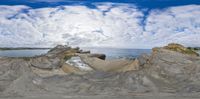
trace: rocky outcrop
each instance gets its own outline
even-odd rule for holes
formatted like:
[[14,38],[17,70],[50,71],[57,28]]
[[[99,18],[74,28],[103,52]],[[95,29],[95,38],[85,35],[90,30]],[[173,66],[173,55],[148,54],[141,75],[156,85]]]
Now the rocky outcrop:
[[70,59],[72,56],[76,56],[77,53],[80,53],[80,49],[78,48],[72,48],[68,46],[65,46],[59,45],[49,51],[48,52],[47,54],[39,56],[32,58],[30,58],[30,61],[29,61],[31,65],[31,66],[42,69],[57,69],[62,67],[66,60]]
[[169,44],[163,48],[166,49],[178,52],[184,54],[193,55],[194,56],[198,56],[200,55],[193,50],[188,48],[187,48],[182,45],[174,43],[171,43]]
[[189,54],[182,51],[188,50],[186,48],[180,45],[179,46],[169,45],[162,48],[159,48],[153,49],[152,55],[149,58],[146,64],[144,64],[146,68],[145,69],[146,73],[154,80],[155,85],[157,85],[160,91],[169,92],[200,92],[200,74],[199,76],[200,70],[200,56],[199,58],[196,54],[190,53]]
[[[175,50],[169,49],[169,47],[154,48],[151,55],[144,54],[139,57],[135,60],[103,60],[97,57],[90,56],[88,53],[80,53],[77,48],[75,49],[64,46],[56,46],[58,47],[50,51],[45,55],[44,55],[29,59],[7,58],[0,58],[0,98],[9,98],[13,99],[17,97],[22,98],[38,98],[49,96],[51,99],[54,95],[57,99],[57,96],[67,98],[81,98],[87,96],[92,99],[97,96],[100,98],[107,96],[106,97],[114,99],[122,99],[120,98],[132,99],[138,96],[141,98],[146,99],[152,98],[153,99],[158,99],[167,96],[167,99],[174,99],[178,97],[180,99],[184,98],[181,95],[198,99],[200,98],[199,94],[200,92],[200,57],[192,54],[185,53]],[[85,71],[83,74],[81,68],[75,67],[80,65],[84,67],[83,62],[89,66],[94,70],[90,71]],[[177,48],[185,49],[182,45]],[[65,62],[66,59],[69,62]],[[149,97],[153,95],[155,97]],[[89,96],[94,96],[92,98]]]
[[[74,68],[73,70],[70,66],[66,66],[66,61],[71,59],[72,57],[82,55],[82,54],[84,55],[88,55],[86,56],[91,57],[95,58],[95,57],[99,59],[105,60],[106,57],[105,54],[91,54],[87,51],[85,52],[79,48],[78,47],[76,48],[72,48],[68,46],[65,46],[59,45],[54,48],[53,47],[50,51],[49,50],[47,54],[43,55],[30,58],[22,58],[25,60],[32,66],[30,67],[33,67],[45,70],[52,70],[56,69],[63,68],[64,71],[70,73],[74,71],[74,69],[75,69],[80,67],[76,66],[73,66],[73,68]],[[75,62],[73,63],[75,63],[79,62],[77,61]],[[65,68],[69,68],[68,70]],[[68,65],[70,65],[69,63]],[[89,69],[89,66],[88,67]],[[77,67],[75,68],[74,67]],[[71,70],[73,71],[70,71]]]
[[5,58],[1,58],[0,61],[0,98],[9,96],[15,94],[15,96],[23,96],[25,92],[26,93],[30,92],[30,90],[39,91],[37,92],[41,91],[37,88],[37,86],[32,83],[32,78],[36,77],[37,75],[32,72],[30,67],[29,66],[30,64],[26,61],[22,59],[18,59],[14,58],[15,59]]

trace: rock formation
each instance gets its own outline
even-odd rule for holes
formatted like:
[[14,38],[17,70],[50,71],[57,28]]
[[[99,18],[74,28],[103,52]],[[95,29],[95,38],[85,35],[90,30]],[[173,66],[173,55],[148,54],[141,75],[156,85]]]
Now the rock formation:
[[[145,64],[147,68],[147,72],[156,82],[160,82],[160,83],[162,86],[158,88],[163,91],[182,92],[182,91],[189,92],[199,92],[200,90],[200,83],[198,83],[200,80],[199,81],[200,74],[199,76],[200,70],[200,57],[197,57],[197,54],[193,52],[191,53],[186,53],[182,51],[184,50],[175,50],[170,48],[174,48],[173,46],[169,44],[170,45],[163,47],[165,48],[160,48],[154,49],[152,54],[149,59],[149,64]],[[178,47],[180,46],[176,47],[175,48],[180,49],[180,48],[183,49],[188,50],[184,47],[182,46]],[[167,90],[164,88],[168,88]]]
[[182,54],[186,54],[195,56],[199,56],[199,54],[193,50],[185,47],[179,44],[173,43],[171,43],[169,44],[163,48],[170,50],[182,53]]
[[[45,98],[64,98],[77,99],[81,98],[86,99],[99,99],[103,97],[111,99],[123,99],[121,98],[130,99],[136,98],[143,99],[157,99],[161,98],[168,99],[181,99],[185,97],[199,99],[200,89],[200,57],[194,53],[188,53],[186,48],[180,45],[169,44],[171,45],[159,48],[154,48],[151,55],[142,55],[135,60],[112,60],[114,61],[104,60],[104,55],[92,55],[89,53],[83,53],[77,48],[72,48],[65,46],[58,46],[47,53],[47,54],[31,58],[0,58],[0,98],[15,98],[23,99],[32,98],[36,99]],[[77,61],[81,64],[77,64],[83,66],[90,66],[92,70],[86,71],[76,66],[78,65],[72,63]]]

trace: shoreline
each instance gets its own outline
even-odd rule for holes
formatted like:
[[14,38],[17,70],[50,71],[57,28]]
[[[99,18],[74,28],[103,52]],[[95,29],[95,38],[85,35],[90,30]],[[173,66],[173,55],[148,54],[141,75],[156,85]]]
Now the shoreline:
[[[106,96],[111,99],[121,99],[121,96],[126,96],[126,99],[133,99],[133,97],[137,99],[137,96],[141,96],[145,99],[152,98],[145,95],[153,95],[160,98],[167,99],[172,99],[179,96],[188,94],[188,98],[192,97],[196,97],[200,98],[199,94],[200,92],[200,74],[199,76],[200,70],[200,59],[199,55],[195,52],[184,47],[184,46],[177,44],[170,44],[163,47],[157,48],[153,48],[151,55],[144,54],[140,56],[134,60],[105,60],[107,55],[101,54],[93,54],[88,51],[84,51],[78,48],[72,48],[68,46],[58,46],[52,49],[46,54],[40,56],[27,59],[17,58],[0,58],[0,90],[0,98],[9,97],[7,98],[13,99],[18,96],[23,99],[24,98],[31,98],[33,95],[35,99],[43,97],[46,98],[53,96],[57,97],[76,96],[83,98],[87,96],[86,98],[90,98],[99,99]],[[72,99],[76,99],[78,97],[69,97]],[[193,94],[190,97],[189,94]]]
[[[111,49],[105,48],[107,49],[100,48],[102,49],[96,48],[89,49],[91,48],[84,49],[80,48],[81,50],[85,52],[96,53],[101,53],[106,55],[106,60],[121,59],[130,59],[128,60],[134,59],[138,57],[142,54],[147,53],[145,54],[149,54],[151,53],[151,49]],[[31,53],[35,53],[37,55],[41,55],[34,52],[38,52],[38,53],[42,52],[42,54],[46,54],[48,52],[44,52],[50,50],[51,49],[36,49],[36,50],[32,48],[33,49],[23,50],[25,49],[19,50],[21,49],[15,50],[16,49],[8,50],[0,50],[0,56],[13,57],[19,57],[23,56],[24,57],[31,57],[27,54],[31,54],[32,57],[34,57],[34,54]],[[22,53],[21,54],[21,55],[18,54]]]

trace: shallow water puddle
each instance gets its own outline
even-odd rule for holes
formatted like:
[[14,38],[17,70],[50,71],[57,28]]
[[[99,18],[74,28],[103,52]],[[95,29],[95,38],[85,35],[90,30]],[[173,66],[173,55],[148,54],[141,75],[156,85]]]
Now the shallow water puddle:
[[67,59],[66,63],[76,67],[80,69],[80,70],[89,71],[93,70],[93,69],[82,61],[80,57],[76,56],[73,57],[71,57],[68,61]]

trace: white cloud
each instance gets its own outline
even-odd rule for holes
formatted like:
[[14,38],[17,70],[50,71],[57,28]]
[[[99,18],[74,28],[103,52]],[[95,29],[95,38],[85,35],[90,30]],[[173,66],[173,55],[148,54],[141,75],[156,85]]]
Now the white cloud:
[[[178,7],[169,8],[164,10],[153,10],[147,18],[145,26],[140,25],[143,16],[144,16],[142,12],[138,10],[135,6],[126,4],[101,3],[102,4],[96,4],[97,9],[92,9],[85,6],[63,6],[52,8],[43,8],[33,9],[26,6],[0,6],[0,46],[52,46],[56,44],[65,44],[68,42],[73,45],[78,46],[84,46],[115,47],[138,48],[148,48],[165,44],[173,41],[188,45],[196,46],[200,45],[200,32],[199,34],[200,26],[200,6],[194,5]],[[145,29],[143,31],[143,26]]]
[[174,42],[180,43],[189,46],[200,46],[200,6],[194,5],[190,5],[188,6],[174,7],[163,10],[154,10],[152,11],[147,19],[145,28],[146,30],[144,33],[149,36],[148,39],[149,37],[148,41],[150,41],[150,45],[152,43],[154,43],[154,45],[163,45],[167,43]]

